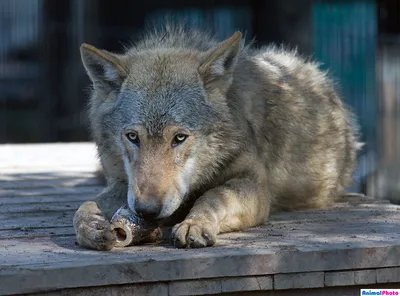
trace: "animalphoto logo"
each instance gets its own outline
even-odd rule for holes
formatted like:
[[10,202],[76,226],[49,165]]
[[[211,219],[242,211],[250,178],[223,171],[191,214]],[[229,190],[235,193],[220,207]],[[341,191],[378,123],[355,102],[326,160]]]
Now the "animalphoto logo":
[[374,295],[400,295],[400,289],[362,289],[360,290],[360,294],[361,296]]

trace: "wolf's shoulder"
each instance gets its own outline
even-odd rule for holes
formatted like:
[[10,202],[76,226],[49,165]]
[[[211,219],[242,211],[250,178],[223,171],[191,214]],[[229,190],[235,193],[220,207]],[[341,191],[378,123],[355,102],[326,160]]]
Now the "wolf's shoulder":
[[271,44],[257,49],[253,49],[249,50],[245,57],[245,62],[251,60],[254,66],[261,70],[267,80],[285,82],[292,85],[295,84],[314,86],[318,85],[330,88],[336,88],[337,84],[334,78],[330,75],[329,71],[323,69],[321,63],[316,60],[311,56],[307,56],[298,52],[297,49],[288,47],[289,46]]

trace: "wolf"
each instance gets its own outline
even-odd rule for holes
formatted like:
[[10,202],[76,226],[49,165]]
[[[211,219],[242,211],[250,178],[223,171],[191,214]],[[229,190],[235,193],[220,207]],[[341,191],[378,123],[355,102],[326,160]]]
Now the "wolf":
[[210,34],[180,26],[168,26],[144,34],[140,41],[117,54],[84,43],[80,48],[83,65],[93,84],[89,113],[91,130],[107,181],[107,187],[94,200],[83,203],[76,212],[73,220],[78,242],[83,247],[99,250],[110,250],[115,244],[116,234],[110,230],[110,219],[118,208],[126,203],[138,216],[171,227],[171,243],[178,248],[198,248],[215,245],[219,233],[244,230],[265,223],[272,212],[326,207],[342,194],[351,183],[360,144],[353,114],[340,98],[334,80],[313,61],[302,57],[294,51],[275,46],[257,48],[250,43],[246,45],[240,31],[224,41],[218,41]]

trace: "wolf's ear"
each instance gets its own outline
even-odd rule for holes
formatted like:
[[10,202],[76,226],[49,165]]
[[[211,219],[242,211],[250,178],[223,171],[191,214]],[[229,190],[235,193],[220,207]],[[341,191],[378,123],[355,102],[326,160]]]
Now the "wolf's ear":
[[217,47],[206,53],[204,57],[198,70],[203,79],[204,84],[206,88],[210,90],[220,87],[226,87],[230,85],[232,81],[232,73],[236,64],[238,54],[240,50],[240,46],[242,35],[240,32],[236,32],[228,39],[220,43]]
[[105,90],[108,88],[119,88],[124,80],[128,73],[127,69],[123,65],[121,57],[115,54],[102,50],[98,49],[93,46],[86,44],[82,44],[80,48],[81,56],[82,61],[85,68],[95,87]]

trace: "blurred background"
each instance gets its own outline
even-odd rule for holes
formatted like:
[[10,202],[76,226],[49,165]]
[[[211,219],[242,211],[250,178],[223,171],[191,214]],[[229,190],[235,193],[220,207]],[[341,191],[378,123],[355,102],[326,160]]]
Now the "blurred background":
[[354,1],[282,0],[220,1],[204,0],[198,1],[154,0],[145,2],[122,0],[0,0],[0,143],[71,142],[90,140],[86,122],[87,90],[90,84],[80,60],[79,47],[81,43],[86,42],[111,51],[120,51],[123,45],[136,40],[147,25],[161,24],[166,15],[171,15],[176,19],[182,19],[196,27],[210,29],[222,40],[238,29],[246,32],[246,40],[256,39],[256,47],[273,42],[286,44],[323,63],[322,68],[331,69],[331,73],[340,83],[343,98],[356,114],[361,127],[362,139],[366,144],[359,158],[359,167],[355,176],[356,181],[350,190],[369,194],[381,198],[400,199],[400,98],[400,0],[360,0]]

